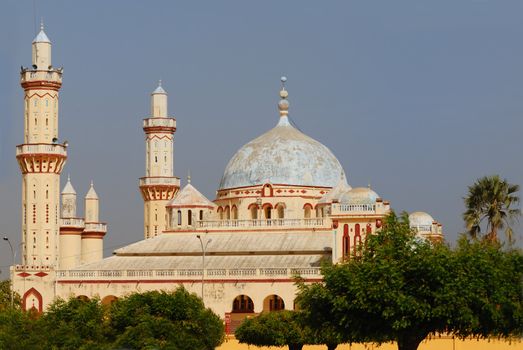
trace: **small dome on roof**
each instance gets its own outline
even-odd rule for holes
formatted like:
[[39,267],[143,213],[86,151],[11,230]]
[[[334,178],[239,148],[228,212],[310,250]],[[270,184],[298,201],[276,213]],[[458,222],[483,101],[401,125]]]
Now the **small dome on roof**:
[[339,201],[340,197],[345,193],[351,190],[352,188],[347,182],[343,174],[340,180],[336,186],[331,190],[324,195],[318,202],[318,204],[329,204],[333,202],[335,200]]
[[409,217],[410,226],[412,227],[425,226],[431,226],[435,220],[434,220],[432,216],[425,212],[418,211],[410,214]]
[[179,191],[177,195],[165,206],[175,208],[181,208],[189,206],[192,207],[203,207],[212,209],[217,205],[209,200],[193,186],[189,182],[183,189]]
[[357,187],[350,190],[342,194],[339,199],[339,202],[345,204],[371,204],[375,203],[378,198],[380,198],[378,194],[369,187]]

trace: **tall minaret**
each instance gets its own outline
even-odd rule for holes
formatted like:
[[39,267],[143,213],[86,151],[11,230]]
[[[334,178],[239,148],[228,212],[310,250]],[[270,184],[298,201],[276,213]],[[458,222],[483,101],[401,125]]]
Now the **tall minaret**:
[[51,61],[51,43],[45,32],[42,24],[39,32],[32,43],[32,67],[21,69],[21,85],[24,90],[24,143],[16,147],[16,157],[22,173],[22,241],[23,245],[22,264],[26,266],[47,266],[54,267],[58,265],[59,235],[59,216],[60,174],[67,158],[66,143],[58,143],[58,92],[62,84],[62,69],[53,68]]
[[173,160],[173,136],[176,129],[176,120],[168,116],[167,99],[167,93],[162,87],[160,81],[158,86],[151,95],[151,116],[143,120],[143,129],[146,135],[145,177],[140,178],[140,188],[142,196],[144,200],[144,237],[147,239],[157,235],[167,228],[167,212],[165,206],[172,199],[179,189],[180,182],[178,178],[174,177]]

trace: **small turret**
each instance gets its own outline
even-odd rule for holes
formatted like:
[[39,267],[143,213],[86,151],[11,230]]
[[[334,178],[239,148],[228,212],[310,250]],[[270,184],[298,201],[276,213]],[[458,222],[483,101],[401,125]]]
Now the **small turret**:
[[62,202],[61,213],[60,236],[60,249],[59,253],[60,259],[60,269],[70,269],[80,265],[81,263],[81,237],[84,230],[84,221],[82,218],[78,218],[76,210],[77,206],[77,195],[75,190],[70,181],[70,176],[68,176],[67,182],[61,193]]
[[41,70],[46,70],[50,69],[52,64],[51,57],[51,42],[47,36],[44,30],[44,25],[42,20],[39,32],[32,42],[32,64],[34,69]]
[[76,218],[76,204],[77,195],[75,190],[70,181],[70,176],[68,176],[68,180],[61,193],[62,205],[61,218]]
[[82,234],[81,249],[81,257],[82,265],[103,259],[103,239],[107,231],[107,224],[99,222],[99,199],[94,187],[92,180],[91,182],[90,188],[85,197],[85,227]]
[[91,182],[90,188],[85,197],[85,221],[89,223],[92,222],[99,222],[99,199],[94,187],[92,180]]
[[161,84],[161,80],[159,80],[159,84],[157,88],[153,92],[151,95],[151,118],[168,118],[168,100],[166,91],[163,88]]

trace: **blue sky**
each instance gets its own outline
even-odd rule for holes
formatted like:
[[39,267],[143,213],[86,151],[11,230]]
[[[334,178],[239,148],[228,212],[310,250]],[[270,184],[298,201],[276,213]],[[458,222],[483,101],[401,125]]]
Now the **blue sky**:
[[[69,140],[69,156],[62,182],[70,172],[76,191],[83,197],[92,178],[101,200],[101,218],[110,225],[105,242],[107,256],[116,247],[142,239],[143,204],[138,189],[138,178],[144,175],[144,138],[140,120],[149,114],[149,95],[160,78],[169,94],[170,113],[177,118],[178,129],[175,135],[175,174],[184,180],[190,168],[193,184],[212,200],[226,164],[240,146],[274,126],[278,119],[277,107],[280,75],[287,75],[291,118],[301,130],[328,146],[341,162],[353,187],[369,184],[397,210],[425,210],[442,223],[451,243],[463,229],[461,215],[467,187],[478,177],[497,173],[514,183],[523,184],[523,168],[521,160],[523,120],[523,20],[523,2],[517,0],[359,1],[189,1],[5,1],[0,4],[0,214],[1,230],[16,243],[20,242],[20,200],[21,176],[14,156],[15,146],[23,141],[23,92],[19,85],[19,67],[31,64],[31,41],[42,16],[46,24],[46,31],[53,43],[53,65],[64,66],[64,82],[60,98],[60,138]],[[4,273],[11,257],[7,246],[0,246],[0,264]],[[517,230],[521,246],[521,227]]]

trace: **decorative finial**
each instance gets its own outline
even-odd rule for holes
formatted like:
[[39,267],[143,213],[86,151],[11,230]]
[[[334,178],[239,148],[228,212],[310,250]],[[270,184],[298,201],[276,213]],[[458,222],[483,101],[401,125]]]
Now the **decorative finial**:
[[158,86],[161,87],[162,85],[162,79],[159,79]]
[[43,17],[41,17],[40,30],[43,31],[44,29],[44,24]]
[[187,180],[188,184],[191,184],[191,180],[190,169],[188,171]]
[[67,181],[70,182],[70,174],[68,174],[68,176]]
[[369,180],[368,184],[368,188],[371,189],[371,183]]
[[281,99],[278,104],[278,107],[280,112],[280,116],[283,117],[288,115],[289,102],[287,101],[288,93],[285,88],[285,84],[287,80],[287,77],[283,76],[281,78],[282,87],[279,94]]
[[94,187],[94,183],[92,179],[90,185],[92,187]]

